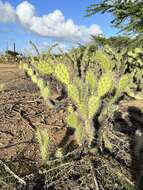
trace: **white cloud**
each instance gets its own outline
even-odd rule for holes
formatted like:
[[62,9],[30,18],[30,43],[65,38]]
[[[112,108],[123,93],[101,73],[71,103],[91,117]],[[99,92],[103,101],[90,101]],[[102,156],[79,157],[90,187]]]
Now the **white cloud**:
[[4,2],[4,3],[0,0],[0,22],[14,22],[15,20],[15,16],[16,16],[14,8],[11,6],[12,5],[7,2]]
[[21,23],[23,25],[29,27],[32,25],[32,21],[34,17],[35,10],[34,6],[26,1],[23,2],[16,7],[16,13],[17,17]]
[[[54,40],[55,41],[67,42],[74,43],[86,43],[90,41],[90,36],[91,34],[96,35],[102,34],[102,31],[98,25],[94,24],[88,27],[84,26],[76,25],[72,19],[70,19],[66,20],[63,14],[60,10],[56,10],[51,13],[44,15],[40,17],[36,15],[36,11],[34,6],[27,1],[24,1],[18,5],[15,10],[12,7],[9,3],[1,4],[1,6],[6,8],[1,9],[3,14],[11,16],[11,21],[12,21],[16,18],[17,21],[24,27],[31,32],[43,37],[48,37]],[[4,21],[10,21],[10,19],[6,20]]]

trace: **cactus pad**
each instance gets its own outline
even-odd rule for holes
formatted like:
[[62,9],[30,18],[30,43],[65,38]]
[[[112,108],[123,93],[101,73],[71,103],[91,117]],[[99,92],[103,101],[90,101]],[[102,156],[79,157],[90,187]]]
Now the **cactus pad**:
[[59,81],[67,85],[70,83],[70,79],[68,70],[65,64],[60,64],[62,63],[58,64],[57,64],[55,68],[55,75],[58,80],[61,80]]
[[112,77],[113,79],[113,74],[111,73],[106,73],[108,74],[103,74],[100,79],[98,83],[98,87],[97,92],[99,97],[101,97],[105,95],[111,90],[113,84],[113,80]]

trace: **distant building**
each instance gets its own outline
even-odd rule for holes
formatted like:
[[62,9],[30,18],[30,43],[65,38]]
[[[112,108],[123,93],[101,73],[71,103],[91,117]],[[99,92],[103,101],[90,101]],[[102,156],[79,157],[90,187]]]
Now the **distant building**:
[[15,57],[18,56],[22,56],[22,54],[14,51],[8,50],[4,52],[6,53],[4,54]]

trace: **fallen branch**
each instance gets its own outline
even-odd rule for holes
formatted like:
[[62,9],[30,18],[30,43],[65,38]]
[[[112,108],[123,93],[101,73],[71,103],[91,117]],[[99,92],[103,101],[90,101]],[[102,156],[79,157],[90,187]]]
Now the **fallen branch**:
[[0,160],[0,164],[2,164],[5,170],[10,174],[16,179],[17,179],[20,184],[26,185],[26,182],[13,172],[4,162]]
[[97,180],[95,172],[94,173],[93,167],[91,161],[90,162],[90,167],[93,180],[95,189],[98,190],[99,190],[99,186]]

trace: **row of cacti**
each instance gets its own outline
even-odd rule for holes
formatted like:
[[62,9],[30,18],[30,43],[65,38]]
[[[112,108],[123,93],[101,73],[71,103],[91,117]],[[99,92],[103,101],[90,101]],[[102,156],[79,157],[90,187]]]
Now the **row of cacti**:
[[128,73],[132,73],[133,81],[135,85],[134,84],[134,88],[139,89],[143,89],[143,48],[135,48],[131,50],[123,49],[122,51],[118,52],[114,50],[107,46],[106,45],[105,51],[109,54],[113,61],[114,59],[116,63],[116,67],[121,71],[121,74]]
[[[119,51],[117,50],[113,50],[110,46],[106,45],[103,50],[108,58],[109,61],[112,60],[112,65],[108,64],[106,64],[106,68],[103,69],[110,69],[109,65],[114,69],[119,76],[120,76],[126,73],[132,73],[132,76],[134,84],[134,89],[140,89],[140,91],[143,87],[143,49],[141,48],[135,48],[131,50],[125,49]],[[81,75],[85,76],[85,69],[86,71],[88,67],[89,68],[93,69],[97,77],[97,79],[100,75],[100,65],[97,64],[97,61],[101,61],[99,60],[102,56],[102,60],[107,61],[103,54],[101,50],[95,50],[95,52],[91,50],[92,45],[90,45],[85,48],[85,51],[80,51],[80,48],[75,50],[76,51],[72,50],[68,55],[69,58],[68,61],[71,65],[74,65],[74,74],[77,73],[77,76]],[[103,63],[103,68],[104,66],[104,62]],[[96,55],[95,57],[95,53],[96,51]],[[101,55],[97,55],[101,53]]]
[[[69,126],[75,129],[75,139],[79,145],[87,144],[89,147],[94,139],[96,126],[95,127],[93,121],[94,117],[97,113],[100,110],[100,117],[101,121],[104,114],[108,117],[109,109],[111,109],[110,112],[112,112],[112,106],[115,102],[122,92],[127,91],[130,86],[129,84],[132,80],[132,76],[128,74],[121,75],[117,75],[115,68],[115,61],[110,58],[104,51],[99,50],[94,54],[96,62],[100,69],[99,68],[100,74],[94,68],[87,64],[86,60],[86,56],[87,52],[83,55],[81,67],[81,75],[73,74],[77,72],[77,67],[75,69],[76,60],[74,60],[74,67],[72,67],[68,64],[53,62],[53,60],[43,61],[38,61],[35,65],[36,75],[28,64],[22,64],[21,66],[28,74],[33,82],[39,87],[41,94],[47,103],[51,96],[50,91],[50,86],[49,82],[45,82],[42,78],[38,77],[41,75],[51,75],[63,84],[67,92],[68,96],[72,101],[76,108],[76,110],[71,109],[73,108],[68,108],[67,122]],[[107,98],[107,94],[109,94],[107,103],[105,105],[101,110],[99,109],[101,107],[103,100]],[[75,68],[74,71],[70,70]]]

